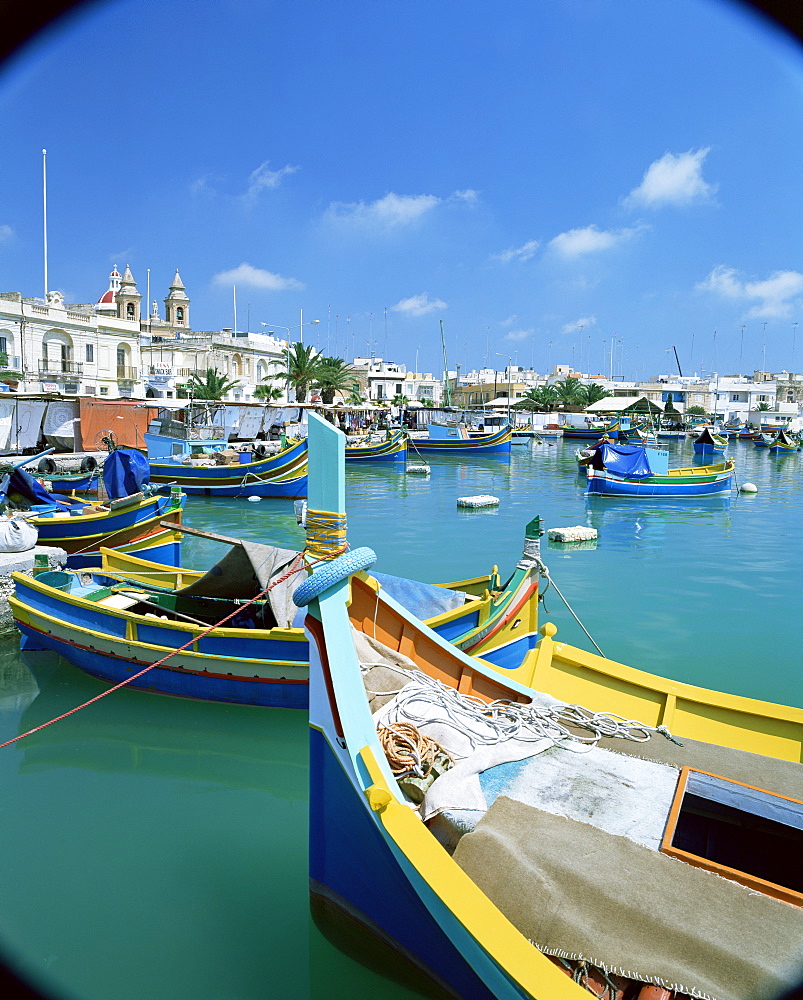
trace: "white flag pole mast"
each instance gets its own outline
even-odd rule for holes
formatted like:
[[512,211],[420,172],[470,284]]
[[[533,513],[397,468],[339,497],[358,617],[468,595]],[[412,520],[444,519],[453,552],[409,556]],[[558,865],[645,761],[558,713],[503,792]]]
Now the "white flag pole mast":
[[47,189],[46,158],[47,150],[42,148],[43,166],[43,245],[44,267],[44,293],[45,301],[47,301],[48,289],[48,258],[47,235]]

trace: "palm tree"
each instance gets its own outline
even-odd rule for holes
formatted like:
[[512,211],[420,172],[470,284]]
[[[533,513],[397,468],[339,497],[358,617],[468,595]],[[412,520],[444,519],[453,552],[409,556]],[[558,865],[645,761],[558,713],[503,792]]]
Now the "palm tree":
[[514,404],[514,409],[531,410],[539,411],[550,410],[558,401],[557,393],[553,386],[539,386],[528,389],[524,396]]
[[362,395],[358,384],[354,383],[351,391],[349,395],[346,399],[346,403],[355,406],[360,406],[365,402],[365,398]]
[[275,387],[270,387],[264,384],[260,384],[254,389],[253,396],[256,399],[262,399],[270,401],[281,399],[284,394],[282,389]]
[[602,386],[596,383],[588,385],[581,385],[577,387],[576,402],[580,405],[586,407],[602,399],[610,397],[612,393]]
[[193,373],[186,386],[186,390],[192,398],[202,400],[219,401],[233,388],[239,385],[238,380],[229,380],[225,375],[219,374],[217,368],[207,368],[203,380],[197,372]]
[[770,410],[770,406],[767,402],[762,402],[758,404],[757,409],[758,411],[765,412]]
[[356,380],[356,369],[339,357],[331,357],[319,356],[317,373],[314,384],[320,389],[322,402],[330,404],[334,401],[334,396],[338,393],[344,394],[349,391],[353,392],[360,388]]
[[425,398],[421,400],[423,408],[434,408],[434,402],[430,399]]
[[406,395],[400,394],[396,394],[391,401],[391,405],[404,408],[409,404],[409,399]]
[[580,387],[579,379],[569,376],[554,383],[552,387],[555,391],[558,401],[565,407],[572,405],[576,405],[578,401],[578,395]]
[[302,343],[296,343],[284,349],[282,353],[282,359],[270,362],[271,365],[282,370],[266,375],[264,380],[284,380],[288,387],[295,389],[296,402],[305,402],[308,388],[316,382],[321,361],[321,357],[312,346],[306,346]]

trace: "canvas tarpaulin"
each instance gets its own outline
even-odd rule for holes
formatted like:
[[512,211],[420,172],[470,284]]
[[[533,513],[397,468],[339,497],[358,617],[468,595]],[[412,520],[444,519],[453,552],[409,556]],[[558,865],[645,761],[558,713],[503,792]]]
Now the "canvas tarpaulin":
[[81,397],[80,404],[81,433],[84,451],[104,450],[106,446],[102,439],[112,433],[115,446],[140,449],[145,448],[144,435],[150,422],[157,417],[158,412],[157,408],[119,401],[106,402]]
[[[234,545],[201,579],[178,591],[181,595],[246,600],[254,597],[266,588],[277,578],[283,576],[297,557],[298,552],[252,542],[242,542]],[[302,565],[298,571],[272,588],[266,595],[277,624],[282,627],[290,626],[299,610],[292,600],[292,592],[308,574]]]
[[803,910],[771,898],[595,827],[499,796],[473,832],[462,838],[453,856],[459,865],[524,935],[546,954],[585,960],[608,971],[682,992],[722,1000],[771,1000],[800,982]]
[[109,499],[116,499],[126,497],[142,491],[142,486],[150,482],[150,467],[147,459],[141,452],[131,449],[118,449],[110,453],[103,464],[103,480]]
[[598,443],[594,448],[594,453],[589,464],[594,468],[600,470],[604,468],[618,475],[633,478],[642,478],[652,474],[646,449],[637,446],[612,444],[604,441]]

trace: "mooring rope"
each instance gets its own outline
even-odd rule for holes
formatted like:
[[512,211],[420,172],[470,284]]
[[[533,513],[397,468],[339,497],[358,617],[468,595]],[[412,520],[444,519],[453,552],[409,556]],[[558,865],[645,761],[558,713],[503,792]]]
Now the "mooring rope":
[[398,777],[412,773],[422,778],[428,775],[439,756],[444,756],[454,763],[451,754],[435,740],[420,731],[410,723],[397,723],[379,727],[377,731],[378,737],[394,776]]
[[329,560],[348,550],[346,514],[336,512],[312,510],[308,506],[306,514],[306,551],[311,558],[318,561]]
[[[604,657],[605,655],[599,646],[590,634],[586,628],[556,584],[547,567],[540,559],[536,559],[540,575],[547,580],[547,585],[551,585],[563,602],[572,616],[600,655]],[[542,599],[546,592],[546,587],[541,595]]]
[[1,744],[1,749],[70,716],[121,688],[126,686],[155,668],[160,666],[178,653],[183,651],[239,614],[247,607],[260,599],[280,583],[289,578],[303,567],[303,553],[299,553],[284,574],[277,578],[245,604],[238,607],[222,619],[191,638],[183,645],[171,651],[159,660],[71,710]]

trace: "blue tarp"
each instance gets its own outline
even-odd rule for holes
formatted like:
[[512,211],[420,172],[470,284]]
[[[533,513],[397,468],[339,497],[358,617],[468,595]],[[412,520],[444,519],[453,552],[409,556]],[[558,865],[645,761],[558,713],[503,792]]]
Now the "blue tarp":
[[140,452],[133,449],[118,449],[109,453],[104,463],[103,470],[103,477],[106,490],[110,499],[117,499],[130,496],[141,491],[144,485],[150,482],[150,472],[148,459]]
[[51,504],[58,508],[67,509],[74,507],[80,509],[86,505],[84,501],[71,501],[64,497],[51,494],[33,477],[21,467],[17,467],[0,481],[0,500],[4,500],[7,495],[12,493],[19,494],[32,505],[46,505]]
[[423,620],[463,606],[466,600],[463,593],[432,585],[380,573],[371,573],[388,594],[416,617]]
[[646,448],[640,446],[611,444],[607,442],[599,442],[595,447],[595,451],[590,464],[597,469],[604,468],[618,475],[634,478],[646,477],[652,474]]

